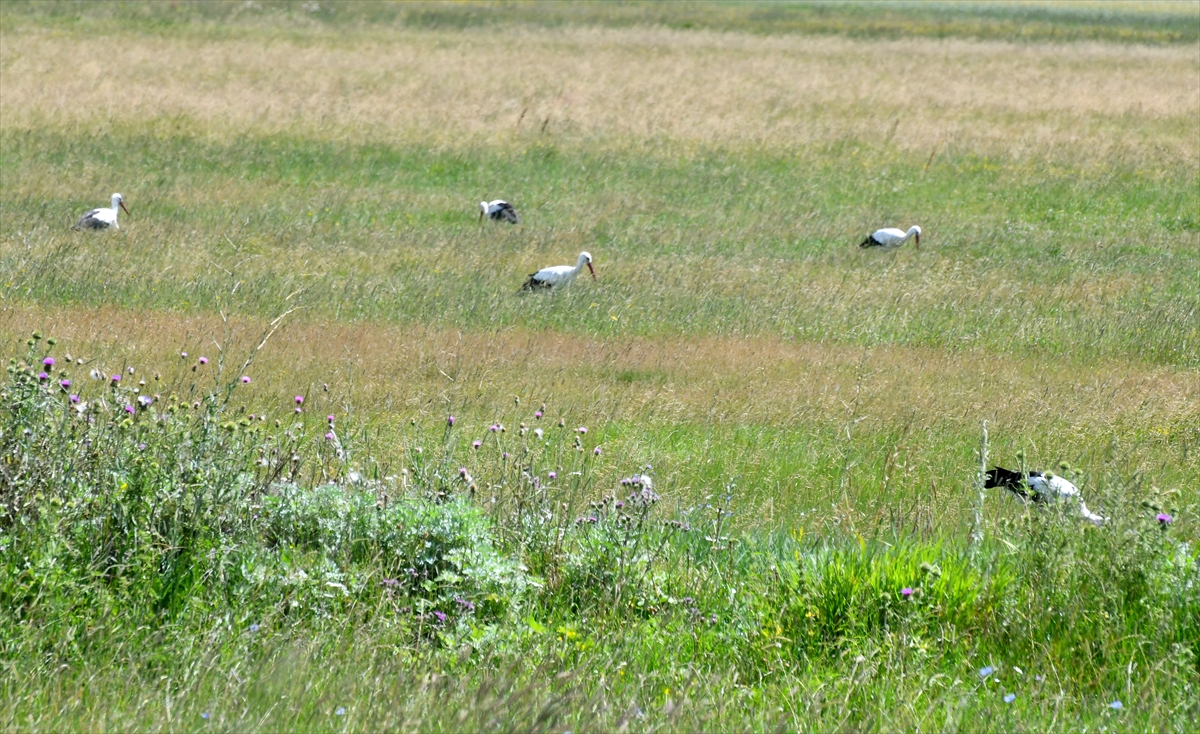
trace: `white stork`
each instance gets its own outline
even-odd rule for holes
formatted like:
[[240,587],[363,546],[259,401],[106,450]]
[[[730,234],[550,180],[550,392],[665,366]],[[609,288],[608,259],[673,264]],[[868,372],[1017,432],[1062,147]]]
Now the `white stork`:
[[1051,474],[1047,475],[1037,471],[1033,471],[1026,474],[996,467],[985,474],[985,488],[1001,487],[1010,490],[1025,501],[1042,502],[1053,502],[1064,499],[1077,502],[1081,516],[1099,527],[1105,522],[1105,518],[1090,511],[1082,499],[1078,488],[1072,483],[1061,477]]
[[481,222],[484,216],[497,221],[504,220],[514,224],[519,223],[520,219],[512,205],[506,201],[502,200],[494,200],[490,202],[481,201],[480,204],[481,213],[479,218]]
[[125,206],[122,195],[114,192],[111,199],[112,208],[101,208],[93,209],[85,213],[74,226],[75,230],[88,229],[104,229],[108,228],[119,229],[117,220],[118,216],[118,207],[125,210],[128,215],[129,211]]
[[528,280],[521,286],[521,291],[532,291],[542,289],[548,290],[568,285],[573,282],[585,265],[594,279],[596,278],[591,255],[586,251],[580,253],[577,263],[574,267],[566,265],[555,266],[544,268],[535,273],[530,275]]
[[898,247],[910,238],[915,238],[915,242],[918,249],[922,230],[919,226],[914,225],[906,232],[896,228],[886,228],[877,230],[869,236],[859,245],[861,248],[878,247],[889,249]]

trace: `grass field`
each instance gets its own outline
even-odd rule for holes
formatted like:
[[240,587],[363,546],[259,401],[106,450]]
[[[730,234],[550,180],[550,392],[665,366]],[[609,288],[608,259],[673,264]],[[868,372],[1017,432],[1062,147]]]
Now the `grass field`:
[[[0,598],[5,602],[1,720],[6,729],[834,729],[1192,729],[1200,720],[1200,577],[1195,546],[1200,495],[1200,9],[1192,3],[703,4],[61,3],[0,4],[0,328],[13,361],[4,394]],[[1065,471],[1110,523],[1099,530],[976,487],[982,444],[993,463]],[[547,298],[515,295],[526,274],[591,251],[599,277]],[[454,550],[410,588],[394,580],[414,550],[387,527],[428,528]],[[117,232],[72,232],[71,223],[119,190],[132,210]],[[922,225],[922,246],[867,253],[855,246],[875,227]],[[657,503],[591,506],[650,464]],[[33,376],[48,353],[92,412],[80,414]],[[518,207],[520,226],[477,222],[478,200],[505,197]],[[155,402],[139,413],[134,387]]]

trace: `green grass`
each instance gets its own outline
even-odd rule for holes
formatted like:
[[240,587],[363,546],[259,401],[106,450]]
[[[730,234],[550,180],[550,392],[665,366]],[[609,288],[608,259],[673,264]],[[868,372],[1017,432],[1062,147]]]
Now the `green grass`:
[[[442,730],[1193,730],[1200,721],[1200,615],[1195,480],[1200,470],[1200,192],[1196,119],[1154,80],[1186,78],[1200,25],[1190,4],[586,4],[10,3],[0,6],[3,73],[45,71],[44,84],[10,86],[0,116],[0,331],[12,360],[0,397],[0,721],[3,729]],[[837,96],[858,45],[827,36],[913,38],[929,63],[973,74],[1038,74],[1058,97],[1022,96],[1023,76],[987,87],[1005,99],[959,105],[890,88],[917,83],[920,61],[897,57],[849,98]],[[408,52],[459,54],[445,83],[460,92],[483,28],[512,35],[498,57],[527,75],[461,106],[417,84],[412,106],[446,104],[469,120],[348,107],[359,93],[406,100]],[[681,75],[711,56],[730,64],[710,94],[740,95],[744,108],[712,106],[630,79],[630,95],[660,95],[630,107],[610,78],[590,77],[631,118],[605,121],[585,91],[533,67],[549,59]],[[1002,492],[976,490],[981,442],[992,463],[1064,472],[1109,523],[1095,529],[1064,508],[1027,507]],[[600,275],[547,298],[515,294],[526,274],[589,250]],[[117,233],[72,233],[69,225],[118,189],[132,209]],[[866,253],[855,246],[874,227],[921,224],[922,247]],[[811,69],[819,106],[765,83],[772,68]],[[479,224],[475,202],[502,196],[517,204],[522,225]],[[721,125],[665,127],[656,108],[728,115]],[[1111,81],[1138,101],[1095,110],[1087,91]],[[70,97],[75,72],[116,81],[104,97]],[[649,472],[659,501],[639,505],[621,478]],[[304,59],[293,80],[270,77],[278,47]],[[360,47],[382,55],[378,72],[347,67]],[[68,69],[49,57],[66,39],[81,44]],[[329,116],[256,109],[260,97]],[[195,86],[197,104],[155,103]],[[763,113],[783,122],[740,136]],[[770,66],[809,51],[804,67]]]
[[[1196,178],[1190,167],[1148,170],[1116,165],[1093,177],[1081,169],[947,155],[926,169],[924,158],[858,145],[779,156],[715,151],[681,160],[666,154],[629,158],[531,142],[514,150],[433,152],[420,148],[323,144],[279,137],[214,145],[195,138],[109,132],[103,139],[22,132],[0,138],[11,180],[66,181],[81,167],[97,180],[119,180],[138,193],[120,249],[139,266],[111,258],[111,240],[61,234],[65,218],[88,203],[34,186],[3,201],[6,239],[35,236],[55,246],[9,253],[0,263],[0,275],[11,295],[34,302],[90,306],[116,301],[133,307],[210,311],[220,306],[264,317],[276,315],[283,295],[303,289],[302,303],[309,317],[491,329],[518,327],[604,335],[766,334],[868,346],[893,345],[969,349],[1082,363],[1114,357],[1189,368],[1199,364]],[[593,249],[603,280],[587,287],[588,310],[511,298],[525,274],[549,262],[565,262],[581,249]],[[924,258],[863,253],[853,246],[876,225],[920,220],[926,232]],[[516,191],[527,222],[521,229],[479,228],[469,192]],[[226,299],[227,267],[240,261],[247,287]],[[903,284],[924,281],[930,285],[902,301]],[[53,278],[22,276],[42,272],[53,258]]]
[[858,3],[763,2],[743,3],[719,2],[668,4],[641,2],[600,3],[522,2],[458,3],[417,2],[307,3],[296,0],[266,0],[249,4],[232,1],[185,1],[172,4],[107,2],[98,8],[92,3],[74,1],[49,4],[33,2],[13,3],[13,14],[60,26],[93,26],[114,23],[152,33],[191,31],[225,34],[241,30],[235,25],[222,26],[229,21],[290,25],[324,24],[337,28],[402,27],[444,30],[519,24],[555,28],[571,25],[623,28],[651,25],[680,29],[767,34],[835,34],[863,38],[927,38],[1018,39],[1032,41],[1073,41],[1088,40],[1160,44],[1195,43],[1200,37],[1200,15],[1186,3],[1032,3],[956,2],[940,3],[896,2],[880,8]]

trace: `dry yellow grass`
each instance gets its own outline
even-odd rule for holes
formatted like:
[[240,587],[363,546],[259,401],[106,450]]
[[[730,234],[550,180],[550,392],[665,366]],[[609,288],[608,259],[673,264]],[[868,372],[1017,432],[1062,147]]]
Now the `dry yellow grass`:
[[456,32],[387,30],[357,31],[354,45],[339,43],[335,30],[259,30],[227,37],[186,34],[168,39],[130,32],[90,36],[19,27],[4,34],[0,50],[5,128],[13,129],[42,124],[94,126],[153,118],[195,121],[209,135],[226,136],[248,131],[288,131],[316,137],[423,141],[447,146],[482,141],[501,145],[520,125],[527,131],[547,123],[548,133],[623,141],[648,138],[707,144],[785,147],[847,138],[890,139],[901,147],[925,151],[938,147],[1017,155],[1044,155],[1064,145],[1083,155],[1129,154],[1197,160],[1196,135],[1200,133],[1200,48],[1092,44],[1033,44],[955,40],[902,40],[873,42],[836,37],[771,36],[660,29],[470,29]]
[[[1200,375],[1196,371],[1133,365],[1123,361],[1091,365],[1086,369],[1034,359],[997,359],[986,354],[890,346],[870,349],[768,338],[588,338],[550,332],[515,330],[487,333],[296,320],[275,334],[253,363],[255,400],[284,405],[295,392],[328,382],[338,398],[388,422],[423,414],[440,415],[448,405],[468,404],[481,414],[505,412],[515,395],[601,420],[645,420],[788,426],[816,422],[844,423],[850,416],[878,422],[913,421],[917,427],[950,424],[973,426],[982,418],[1013,427],[1067,423],[1089,429],[1128,422],[1182,427],[1200,420]],[[266,322],[107,308],[97,310],[9,307],[0,313],[0,330],[17,339],[37,329],[62,341],[63,347],[111,372],[129,365],[171,373],[180,364],[179,349],[216,358],[223,347],[229,380],[267,330]]]

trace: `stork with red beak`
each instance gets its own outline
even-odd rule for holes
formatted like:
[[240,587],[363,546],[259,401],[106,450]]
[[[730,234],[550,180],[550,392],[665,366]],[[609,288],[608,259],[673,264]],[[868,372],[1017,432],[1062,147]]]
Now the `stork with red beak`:
[[114,192],[111,199],[112,208],[99,208],[88,211],[81,217],[73,228],[77,230],[86,229],[106,229],[110,227],[114,229],[120,229],[117,222],[118,214],[118,207],[125,210],[128,215],[130,211],[125,207],[122,195]]
[[577,263],[574,267],[566,265],[555,266],[544,268],[535,273],[530,275],[528,280],[521,286],[521,291],[550,290],[569,285],[573,282],[585,265],[594,279],[597,279],[592,264],[592,256],[586,251],[580,253]]
[[860,243],[860,248],[880,247],[891,249],[901,245],[910,238],[915,238],[916,247],[919,249],[921,230],[919,226],[914,225],[906,232],[896,228],[886,228],[877,230]]

